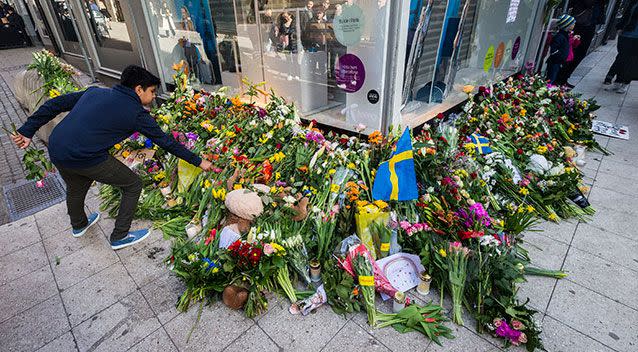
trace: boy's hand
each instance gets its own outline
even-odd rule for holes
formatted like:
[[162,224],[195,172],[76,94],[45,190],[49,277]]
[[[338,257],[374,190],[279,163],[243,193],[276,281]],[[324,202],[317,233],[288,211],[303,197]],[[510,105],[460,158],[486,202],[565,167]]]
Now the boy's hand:
[[31,139],[24,136],[19,133],[15,132],[17,133],[11,135],[11,137],[13,141],[18,147],[22,149],[26,149],[30,144],[31,143]]
[[207,171],[211,171],[213,167],[212,163],[206,160],[202,160],[202,161],[199,166],[202,170]]

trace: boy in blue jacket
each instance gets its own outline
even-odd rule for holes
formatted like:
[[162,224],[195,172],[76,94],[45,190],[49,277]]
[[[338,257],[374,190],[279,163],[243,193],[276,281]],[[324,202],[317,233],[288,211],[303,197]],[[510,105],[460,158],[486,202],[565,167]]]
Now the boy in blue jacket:
[[84,203],[87,192],[94,181],[118,187],[122,190],[121,202],[113,231],[109,237],[112,249],[119,249],[138,243],[148,236],[149,230],[145,229],[129,232],[142,187],[142,181],[133,171],[109,154],[110,148],[135,132],[139,132],[170,153],[206,171],[211,170],[211,163],[190,152],[172,137],[164,133],[144,107],[152,103],[156,95],[156,90],[161,81],[151,73],[141,67],[129,66],[122,72],[120,84],[112,88],[91,87],[83,91],[60,96],[46,102],[31,116],[12,138],[18,147],[27,148],[37,130],[62,112],[70,111],[68,115],[55,127],[49,138],[48,150],[51,160],[59,171],[67,186],[67,206],[74,238],[83,236],[89,228],[97,222],[100,216],[98,212],[85,216]]
[[563,13],[558,19],[556,24],[559,30],[552,39],[550,47],[550,55],[547,61],[546,78],[551,84],[555,84],[561,67],[566,63],[570,50],[570,42],[569,33],[575,28],[575,19],[571,16]]

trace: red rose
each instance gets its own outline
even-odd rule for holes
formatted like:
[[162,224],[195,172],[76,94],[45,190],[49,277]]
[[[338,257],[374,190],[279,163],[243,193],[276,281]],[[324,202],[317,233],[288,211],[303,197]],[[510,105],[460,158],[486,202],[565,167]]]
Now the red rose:
[[520,155],[521,155],[525,152],[520,148],[517,149],[517,154]]
[[444,117],[445,117],[443,113],[438,113],[436,117],[436,118],[440,119],[444,119]]

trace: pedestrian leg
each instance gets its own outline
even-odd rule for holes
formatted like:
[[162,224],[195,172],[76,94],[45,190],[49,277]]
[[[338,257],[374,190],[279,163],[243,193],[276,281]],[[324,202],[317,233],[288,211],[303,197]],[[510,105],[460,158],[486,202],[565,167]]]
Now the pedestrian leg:
[[122,163],[110,155],[106,161],[92,168],[86,170],[86,176],[87,176],[99,182],[117,187],[121,189],[122,193],[119,209],[114,228],[110,238],[111,242],[119,240],[127,236],[130,229],[142,188],[142,182],[139,176]]
[[66,184],[67,193],[66,194],[67,212],[70,218],[71,225],[74,230],[82,229],[88,225],[88,220],[84,209],[86,195],[92,183],[91,179],[76,173],[71,169],[67,169],[62,167],[56,166],[61,176]]

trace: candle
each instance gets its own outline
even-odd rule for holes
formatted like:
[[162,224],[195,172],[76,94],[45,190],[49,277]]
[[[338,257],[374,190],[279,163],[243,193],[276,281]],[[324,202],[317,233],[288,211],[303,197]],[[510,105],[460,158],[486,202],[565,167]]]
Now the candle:
[[404,307],[405,309],[406,298],[405,294],[403,292],[397,291],[394,296],[393,307],[393,312],[396,313],[400,312]]
[[417,291],[420,295],[424,295],[424,296],[429,294],[430,286],[430,284],[432,280],[430,276],[428,275],[426,271],[423,271],[420,276],[420,281],[417,287]]
[[321,266],[319,261],[315,259],[314,259],[310,261],[310,277],[312,282],[317,282],[321,280]]

